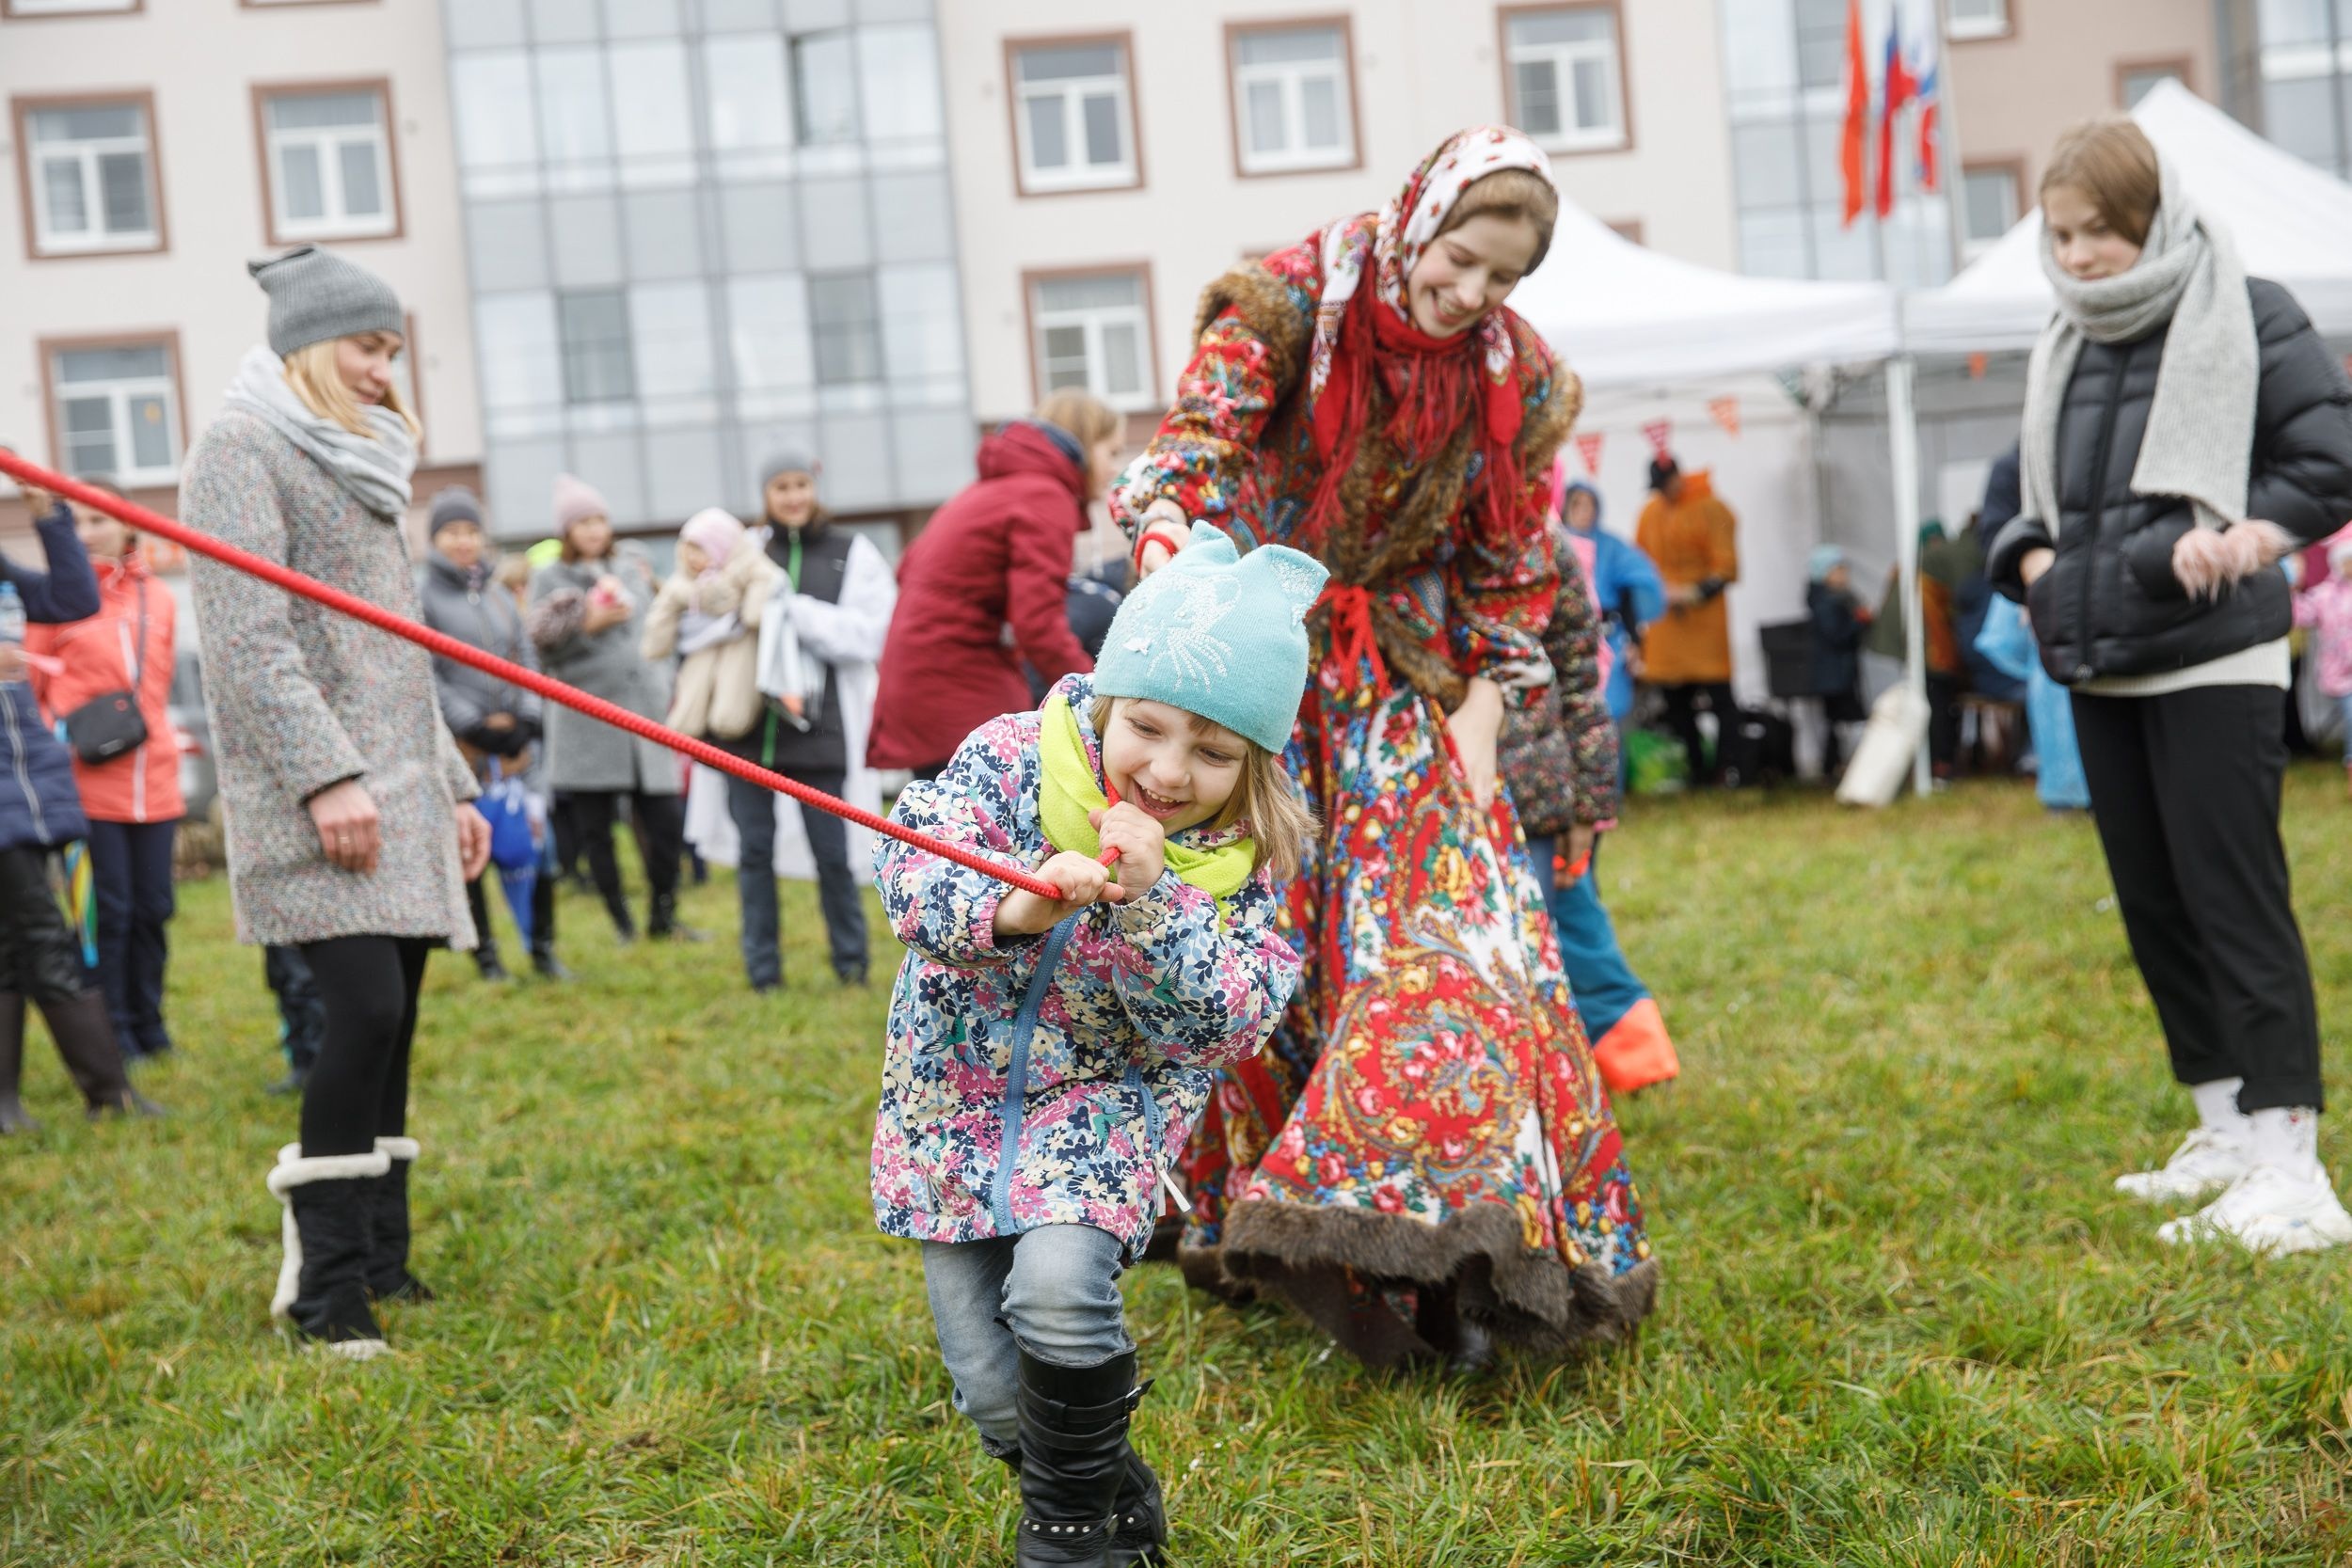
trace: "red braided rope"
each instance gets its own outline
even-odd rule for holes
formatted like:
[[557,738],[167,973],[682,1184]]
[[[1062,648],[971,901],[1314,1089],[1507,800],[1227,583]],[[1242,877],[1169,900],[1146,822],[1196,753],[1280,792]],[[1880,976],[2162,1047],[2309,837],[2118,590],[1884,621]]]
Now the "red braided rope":
[[545,675],[505,660],[279,564],[224,543],[120,498],[94,489],[0,449],[0,472],[113,516],[143,533],[151,533],[449,657],[717,768],[1038,895],[1060,901],[1061,890],[1043,879],[902,826]]

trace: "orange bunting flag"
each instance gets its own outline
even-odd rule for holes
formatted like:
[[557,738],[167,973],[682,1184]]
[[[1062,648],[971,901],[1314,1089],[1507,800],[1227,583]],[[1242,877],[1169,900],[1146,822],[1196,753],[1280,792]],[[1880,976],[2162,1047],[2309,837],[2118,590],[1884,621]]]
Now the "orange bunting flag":
[[1740,436],[1740,418],[1739,399],[1735,396],[1725,395],[1710,400],[1707,405],[1708,413],[1726,433],[1735,438]]
[[1670,420],[1661,419],[1645,424],[1641,429],[1655,456],[1663,459],[1671,454],[1672,425]]
[[1989,365],[1989,355],[1981,350],[1969,355],[1967,361],[1967,372],[1971,380],[1980,380],[1985,377]]
[[1597,477],[1605,436],[1602,432],[1578,434],[1575,438],[1576,444],[1586,472],[1589,476]]

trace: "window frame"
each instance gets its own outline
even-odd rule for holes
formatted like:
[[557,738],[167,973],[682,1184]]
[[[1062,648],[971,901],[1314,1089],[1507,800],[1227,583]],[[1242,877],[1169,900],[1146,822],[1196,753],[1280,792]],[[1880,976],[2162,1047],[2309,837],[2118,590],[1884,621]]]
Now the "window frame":
[[[1143,189],[1148,182],[1141,133],[1141,109],[1132,29],[1113,31],[1080,34],[1008,37],[1003,41],[1005,81],[1015,194],[1021,199]],[[1124,178],[1037,183],[1031,179],[1023,118],[1024,101],[1019,68],[1021,54],[1029,50],[1107,45],[1120,49],[1129,167]]]
[[1999,0],[2003,17],[1997,26],[1988,26],[1972,23],[1963,26],[1955,20],[1949,0],[1938,0],[1944,39],[1954,45],[2012,40],[2019,36],[2017,10],[2019,0]]
[[2129,78],[2137,74],[2159,72],[2169,74],[2189,91],[2197,92],[2193,77],[2194,59],[2186,54],[2148,57],[2120,58],[2113,63],[2113,106],[2119,112],[2128,113],[2130,107],[2125,101]]
[[38,338],[34,343],[40,369],[44,419],[49,436],[51,464],[57,471],[71,473],[66,444],[56,360],[62,352],[161,347],[166,354],[167,388],[173,405],[169,421],[178,431],[170,474],[161,479],[144,470],[124,470],[109,476],[127,489],[176,486],[189,451],[187,404],[179,330],[174,326],[144,330]]
[[1586,157],[1630,153],[1638,148],[1631,87],[1630,51],[1623,0],[1523,0],[1496,7],[1497,54],[1502,82],[1504,122],[1521,126],[1510,31],[1512,20],[1521,15],[1576,10],[1610,11],[1614,40],[1615,98],[1618,114],[1618,140],[1580,146],[1570,138],[1531,136],[1551,158]]
[[[15,96],[10,103],[24,245],[28,261],[89,261],[107,258],[168,254],[170,241],[153,89],[138,89]],[[118,107],[135,103],[144,116],[149,192],[153,220],[153,244],[138,245],[114,245],[44,250],[41,245],[40,198],[34,177],[30,119],[34,113],[79,108]]]
[[147,0],[132,0],[127,4],[110,7],[103,9],[22,10],[17,8],[21,0],[0,0],[0,20],[35,22],[84,20],[95,17],[129,16],[144,13]]
[[1967,232],[1966,182],[1970,175],[2006,173],[2012,179],[2012,214],[2001,232],[2005,234],[2028,212],[2027,161],[2022,156],[1970,159],[1961,163],[1958,179],[1951,182],[1951,194],[1954,210],[1952,230],[1960,247],[1963,265],[1979,256],[2002,236],[1998,234],[1986,239],[1972,239]]
[[[1351,17],[1344,12],[1227,22],[1224,26],[1223,50],[1234,176],[1240,181],[1346,172],[1365,167],[1360,105],[1361,100]],[[1338,32],[1340,44],[1339,75],[1347,102],[1348,156],[1343,160],[1321,162],[1284,162],[1251,167],[1247,154],[1241,70],[1237,57],[1240,40],[1251,34],[1295,32],[1328,27]]]
[[[391,82],[389,77],[255,84],[250,87],[262,202],[264,239],[272,246],[324,243],[338,244],[392,241],[405,238],[405,214]],[[282,226],[278,207],[278,190],[268,109],[272,102],[280,98],[339,96],[373,92],[378,102],[389,228],[349,228],[347,218],[290,230]],[[354,3],[350,0],[283,0],[297,5]],[[340,194],[340,171],[334,177]]]
[[1156,328],[1156,310],[1152,261],[1147,257],[1083,265],[1025,269],[1019,276],[1030,372],[1032,407],[1041,404],[1047,395],[1038,294],[1041,283],[1120,276],[1139,280],[1144,387],[1130,406],[1089,388],[1088,391],[1122,415],[1151,411],[1160,405],[1160,375]]

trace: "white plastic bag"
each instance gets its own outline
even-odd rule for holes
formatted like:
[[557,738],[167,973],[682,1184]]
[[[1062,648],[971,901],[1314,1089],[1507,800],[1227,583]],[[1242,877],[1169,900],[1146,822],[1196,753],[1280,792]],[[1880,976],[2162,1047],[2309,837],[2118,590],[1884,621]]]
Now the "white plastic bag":
[[1885,690],[1874,704],[1862,738],[1841,779],[1836,797],[1841,803],[1880,808],[1892,804],[1912,776],[1917,752],[1926,736],[1931,714],[1926,699],[1902,683]]

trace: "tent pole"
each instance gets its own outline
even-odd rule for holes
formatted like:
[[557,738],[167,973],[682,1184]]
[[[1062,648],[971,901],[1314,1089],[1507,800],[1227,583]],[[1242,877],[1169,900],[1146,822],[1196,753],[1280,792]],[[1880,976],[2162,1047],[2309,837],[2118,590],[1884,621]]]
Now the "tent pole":
[[[1897,529],[1905,636],[1905,682],[1917,711],[1927,711],[1924,626],[1920,594],[1919,493],[1914,358],[1899,353],[1888,360],[1885,371],[1895,525]],[[1931,775],[1928,743],[1924,735],[1914,761],[1914,791],[1923,797],[1931,791]]]

